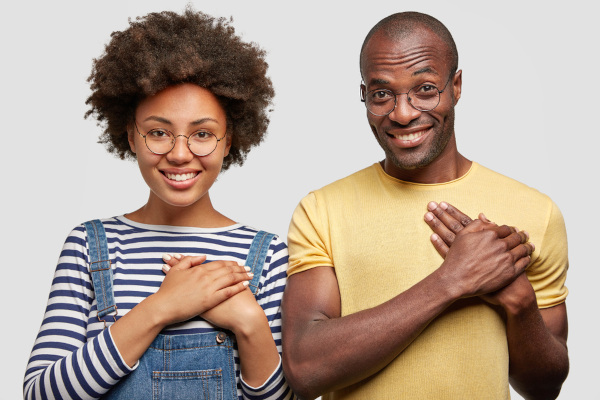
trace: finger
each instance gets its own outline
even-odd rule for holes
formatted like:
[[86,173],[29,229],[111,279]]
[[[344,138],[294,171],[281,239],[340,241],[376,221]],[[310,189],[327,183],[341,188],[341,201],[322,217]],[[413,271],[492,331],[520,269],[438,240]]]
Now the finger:
[[433,213],[446,227],[455,234],[462,230],[464,227],[461,222],[449,214],[436,203],[434,202],[429,202],[427,207],[429,211]]
[[175,266],[176,265],[183,259],[183,255],[170,253],[171,254],[166,253],[162,255],[162,257],[163,261],[171,267]]
[[[513,228],[515,227],[510,227],[506,225],[503,225],[499,226],[493,226],[489,228],[491,230],[495,232],[498,238],[503,239],[504,239],[508,237],[512,234],[516,232],[517,231]],[[490,226],[487,224],[482,222],[481,225],[484,230],[486,225]],[[479,221],[480,220],[476,220],[473,224],[470,225],[475,225],[475,222]],[[513,246],[513,247],[520,243],[521,242],[517,243]]]
[[459,222],[463,227],[469,225],[473,220],[469,216],[465,214],[449,203],[445,202],[440,202],[439,206],[447,213]]
[[435,233],[431,235],[431,241],[435,248],[441,256],[445,259],[446,256],[449,250],[449,248],[439,235]]
[[204,264],[201,266],[206,270],[211,271],[221,269],[221,268],[244,267],[242,266],[244,265],[237,261],[227,260],[218,260],[214,261],[211,261]]
[[224,270],[214,271],[214,274],[219,274],[213,277],[216,290],[221,290],[227,287],[237,285],[237,284],[250,281],[254,276],[251,272],[244,270],[241,272],[236,272],[232,271],[224,273]]
[[168,272],[174,270],[184,270],[201,264],[206,261],[206,255],[202,255],[200,256],[185,256],[181,258],[178,262],[173,265],[167,264],[169,263],[163,265],[163,271]]
[[531,261],[531,255],[536,247],[531,243],[527,242],[527,243],[522,244],[511,250],[511,253],[516,261],[515,262],[515,267],[517,270],[517,272],[521,272],[525,270]]
[[523,244],[527,242],[529,238],[528,232],[524,231],[514,231],[510,235],[505,238],[501,239],[507,244],[507,249],[513,249],[517,247],[521,244]]
[[238,294],[247,289],[249,282],[247,281],[243,281],[233,285],[225,287],[219,290],[215,294],[215,300],[217,300],[217,305],[228,299]]
[[[426,213],[424,218],[426,222],[439,240],[444,242],[444,247],[448,247],[453,243],[456,236],[453,232],[444,225],[432,212]],[[438,245],[431,239],[438,252],[440,252],[440,249],[438,249]],[[445,253],[443,254],[439,253],[445,258]]]

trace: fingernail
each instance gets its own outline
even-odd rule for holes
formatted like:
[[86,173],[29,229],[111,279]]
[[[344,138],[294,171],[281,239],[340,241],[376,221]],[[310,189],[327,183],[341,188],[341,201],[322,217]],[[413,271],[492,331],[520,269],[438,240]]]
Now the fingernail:
[[249,281],[243,281],[243,286],[247,286],[246,287],[249,285]]
[[481,217],[484,222],[490,222],[490,220],[486,217],[484,213],[481,213]]
[[440,238],[439,237],[438,235],[434,233],[434,234],[431,235],[431,239],[432,241],[436,241]]
[[437,203],[432,201],[428,203],[427,208],[431,211],[435,210],[437,207]]
[[250,272],[248,272],[247,274],[251,279],[254,275],[254,274]]
[[535,250],[535,245],[532,243],[530,243],[531,247],[532,247],[532,251]]
[[444,202],[442,202],[439,204],[442,209],[445,210],[448,208],[448,204]]
[[527,231],[523,231],[523,232],[525,235],[528,241],[529,238],[529,235]]
[[169,265],[165,264],[163,264],[162,269],[165,273],[169,271],[172,268]]
[[172,256],[177,259],[180,260],[182,260],[180,259],[184,257],[180,254],[173,254]]
[[162,259],[165,261],[168,261],[172,259],[172,258],[168,253],[167,255],[166,253],[162,255]]
[[252,270],[251,269],[251,268],[247,266],[244,266],[244,268],[247,272]]
[[430,212],[429,212],[425,214],[425,219],[426,221],[430,221],[433,220],[433,214]]

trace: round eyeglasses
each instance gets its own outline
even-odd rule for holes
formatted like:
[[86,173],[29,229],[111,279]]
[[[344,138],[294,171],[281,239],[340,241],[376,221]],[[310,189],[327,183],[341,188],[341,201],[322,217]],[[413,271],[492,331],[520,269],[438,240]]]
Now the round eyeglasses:
[[206,156],[210,154],[216,149],[218,142],[224,139],[226,135],[221,138],[217,138],[214,134],[206,131],[198,131],[193,133],[189,136],[181,135],[176,135],[165,129],[159,128],[148,131],[146,135],[141,134],[134,120],[134,124],[139,135],[143,137],[147,147],[153,154],[162,155],[168,153],[174,148],[177,137],[182,136],[187,139],[186,143],[190,151],[197,156]]
[[431,84],[422,84],[414,87],[405,93],[395,93],[388,89],[375,89],[365,93],[365,86],[361,84],[361,101],[365,103],[367,110],[372,114],[378,116],[385,116],[391,113],[395,108],[397,104],[397,96],[405,94],[410,105],[417,110],[425,112],[430,111],[436,108],[440,101],[440,96],[445,90],[453,75],[452,73],[442,90],[438,90],[436,86]]

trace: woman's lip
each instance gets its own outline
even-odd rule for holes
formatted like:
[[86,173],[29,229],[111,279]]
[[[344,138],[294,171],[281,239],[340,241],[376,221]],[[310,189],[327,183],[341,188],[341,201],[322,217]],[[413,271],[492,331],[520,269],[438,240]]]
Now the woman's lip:
[[171,172],[161,171],[161,174],[166,183],[170,186],[177,189],[186,189],[194,185],[201,175],[201,171],[190,172],[184,173],[175,173]]

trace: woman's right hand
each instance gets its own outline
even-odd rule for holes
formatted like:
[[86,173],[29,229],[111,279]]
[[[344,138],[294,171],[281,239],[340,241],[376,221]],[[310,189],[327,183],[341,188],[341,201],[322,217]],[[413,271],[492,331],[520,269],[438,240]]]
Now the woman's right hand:
[[246,289],[251,278],[246,268],[233,261],[218,261],[202,264],[206,260],[206,256],[187,256],[182,258],[172,267],[167,264],[163,269],[168,269],[168,273],[158,291],[153,296],[159,306],[160,317],[165,326],[187,320],[201,314]]

